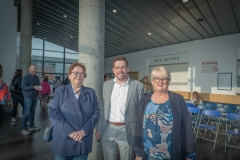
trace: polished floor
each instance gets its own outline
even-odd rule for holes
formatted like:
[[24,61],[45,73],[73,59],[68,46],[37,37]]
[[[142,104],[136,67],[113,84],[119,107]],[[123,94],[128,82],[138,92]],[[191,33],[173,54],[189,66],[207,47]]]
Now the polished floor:
[[[42,141],[43,132],[45,127],[51,123],[48,117],[48,112],[46,111],[42,112],[38,104],[35,119],[35,123],[42,131],[33,133],[28,136],[21,135],[21,119],[19,119],[19,124],[14,126],[10,126],[11,120],[11,107],[4,107],[5,114],[0,131],[0,160],[53,160],[54,156],[51,152],[51,142],[47,143]],[[197,151],[197,160],[240,160],[240,150],[228,148],[226,155],[224,152],[224,136],[219,135],[220,144],[213,150],[213,143],[201,139],[197,139],[196,147]],[[240,146],[240,142],[236,138],[232,138],[230,142]]]

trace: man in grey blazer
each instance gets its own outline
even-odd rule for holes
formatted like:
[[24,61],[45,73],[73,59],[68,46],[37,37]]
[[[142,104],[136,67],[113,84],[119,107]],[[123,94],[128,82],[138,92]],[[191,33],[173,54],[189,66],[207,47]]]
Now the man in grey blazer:
[[121,160],[133,160],[135,156],[133,148],[135,128],[136,113],[139,100],[144,95],[144,91],[143,84],[136,80],[131,79],[128,75],[129,70],[128,63],[126,58],[122,56],[118,56],[113,59],[113,68],[112,68],[115,78],[104,82],[103,89],[103,99],[104,105],[100,107],[100,117],[97,129],[96,136],[99,141],[101,139],[102,150],[103,149],[104,160],[117,160],[118,151],[120,151],[120,156]]

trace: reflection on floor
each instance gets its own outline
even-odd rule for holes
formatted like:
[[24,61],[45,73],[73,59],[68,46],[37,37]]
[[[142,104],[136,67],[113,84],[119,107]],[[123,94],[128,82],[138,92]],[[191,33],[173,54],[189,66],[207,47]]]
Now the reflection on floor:
[[[21,119],[19,119],[19,124],[14,126],[10,126],[11,120],[11,107],[4,107],[5,113],[1,128],[0,129],[0,160],[53,160],[54,156],[51,152],[51,142],[47,143],[42,141],[43,132],[45,127],[51,123],[49,119],[47,110],[43,112],[38,105],[36,112],[35,121],[36,126],[42,129],[40,132],[35,132],[28,136],[21,135]],[[213,150],[213,143],[204,140],[198,139],[196,144],[197,154],[197,160],[240,160],[240,150],[234,149],[229,148],[226,154],[224,152],[224,136],[219,136],[219,140],[222,142]],[[237,142],[236,139],[232,139],[233,143],[238,143],[240,146],[240,142]]]

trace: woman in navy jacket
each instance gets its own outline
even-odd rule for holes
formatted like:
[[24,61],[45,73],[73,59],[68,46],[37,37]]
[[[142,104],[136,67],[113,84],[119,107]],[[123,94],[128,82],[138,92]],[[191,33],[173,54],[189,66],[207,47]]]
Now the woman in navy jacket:
[[164,67],[155,67],[151,74],[151,78],[154,91],[154,93],[146,95],[139,100],[137,115],[135,133],[134,149],[136,153],[136,160],[155,160],[160,159],[183,160],[190,160],[195,159],[195,141],[189,114],[187,109],[186,104],[182,96],[178,94],[168,91],[168,87],[171,79],[171,76],[168,70]]
[[84,65],[80,63],[76,62],[69,67],[68,75],[70,80],[70,84],[59,87],[55,90],[54,97],[51,103],[49,112],[51,121],[53,125],[53,132],[52,151],[55,155],[55,160],[86,160],[89,154],[92,150],[93,128],[97,123],[99,119],[99,111],[97,98],[94,90],[90,88],[82,86],[85,76],[86,78],[86,69]]

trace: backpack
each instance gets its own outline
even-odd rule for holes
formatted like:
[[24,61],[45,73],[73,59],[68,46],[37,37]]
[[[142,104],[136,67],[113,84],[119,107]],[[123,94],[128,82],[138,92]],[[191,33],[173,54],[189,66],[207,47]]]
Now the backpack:
[[21,94],[22,94],[22,90],[18,87],[16,82],[18,81],[16,79],[15,83],[11,83],[10,86],[10,92]]

